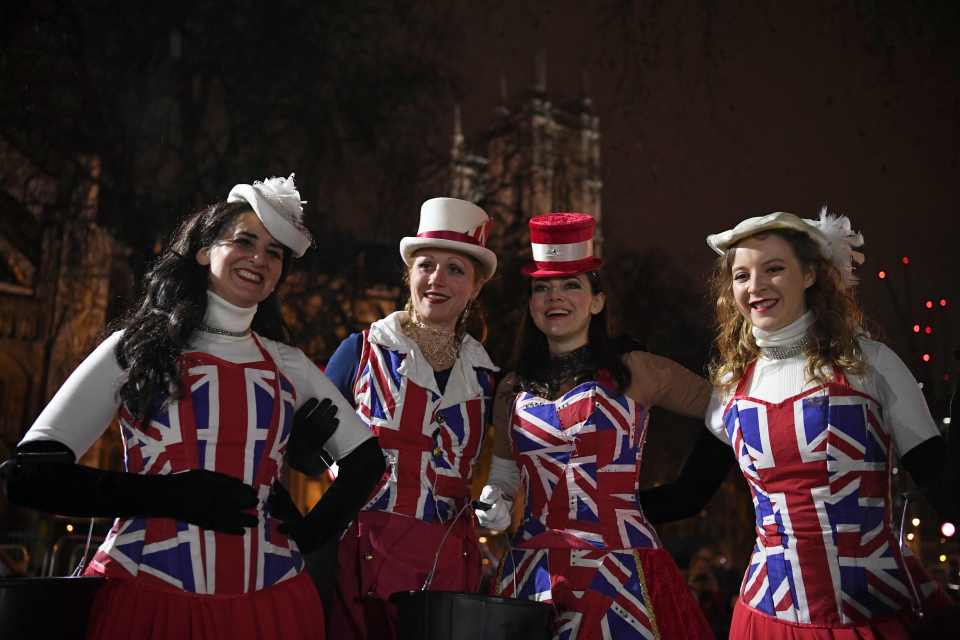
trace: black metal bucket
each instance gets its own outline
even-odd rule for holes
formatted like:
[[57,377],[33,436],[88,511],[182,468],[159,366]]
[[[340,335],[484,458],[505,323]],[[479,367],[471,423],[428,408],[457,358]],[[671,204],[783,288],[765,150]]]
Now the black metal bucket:
[[550,640],[554,609],[551,605],[530,601],[490,596],[472,593],[429,591],[397,592],[389,598],[398,608],[398,640],[448,640],[454,638],[458,640]]
[[67,640],[77,639],[81,640],[85,637],[88,618],[91,606],[97,591],[106,580],[102,577],[58,577],[28,578],[0,578],[0,638],[55,638]]

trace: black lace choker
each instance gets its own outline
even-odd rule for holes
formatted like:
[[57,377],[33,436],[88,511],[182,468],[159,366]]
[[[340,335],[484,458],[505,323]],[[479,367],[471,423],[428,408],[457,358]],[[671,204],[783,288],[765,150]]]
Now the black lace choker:
[[595,377],[597,366],[593,353],[587,344],[575,350],[567,353],[551,356],[548,361],[536,369],[530,379],[525,381],[522,386],[528,391],[549,399],[554,399],[565,386]]

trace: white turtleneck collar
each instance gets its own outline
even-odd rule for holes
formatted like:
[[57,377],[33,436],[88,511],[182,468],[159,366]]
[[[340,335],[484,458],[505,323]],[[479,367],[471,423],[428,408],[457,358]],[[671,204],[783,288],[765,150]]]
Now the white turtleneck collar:
[[258,309],[256,305],[248,308],[240,307],[229,302],[212,291],[207,290],[207,306],[203,322],[208,326],[233,332],[244,332],[249,328]]
[[765,331],[755,326],[752,327],[752,332],[758,347],[762,348],[769,347],[788,347],[801,341],[814,322],[814,315],[812,311],[808,311],[796,320],[784,327],[773,331]]

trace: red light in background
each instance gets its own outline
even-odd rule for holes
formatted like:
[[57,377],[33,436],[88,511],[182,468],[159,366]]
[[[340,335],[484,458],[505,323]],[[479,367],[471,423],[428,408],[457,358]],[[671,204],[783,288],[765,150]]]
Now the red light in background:
[[908,265],[910,264],[910,260],[908,256],[903,256],[901,259],[902,264],[904,265]]
[[929,335],[933,333],[933,329],[930,325],[926,325],[928,326],[925,326],[924,331],[925,334]]
[[941,298],[939,301],[939,305],[942,307],[946,307],[948,304],[948,302],[946,298]]
[[934,306],[934,304],[932,300],[927,300],[925,303],[925,307],[928,309],[932,309]]
[[956,532],[956,526],[951,522],[943,522],[940,529],[943,536],[948,538],[953,536]]
[[887,274],[886,271],[882,270],[878,272],[878,278],[882,280],[886,278]]
[[924,353],[921,357],[924,363],[925,362],[929,362],[931,359],[931,355],[928,353]]
[[920,333],[921,329],[920,325],[918,324],[914,324],[912,328],[914,333]]

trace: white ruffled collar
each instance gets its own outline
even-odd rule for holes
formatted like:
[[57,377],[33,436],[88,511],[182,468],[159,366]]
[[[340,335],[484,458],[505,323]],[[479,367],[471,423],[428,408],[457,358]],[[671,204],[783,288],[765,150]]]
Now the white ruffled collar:
[[[416,342],[404,333],[401,326],[401,321],[406,318],[406,311],[396,311],[384,318],[373,323],[370,327],[368,337],[369,342],[406,355],[398,369],[399,373],[424,388],[429,389],[440,396],[439,386],[436,381],[435,371],[427,361]],[[482,394],[483,390],[473,368],[482,368],[497,372],[500,368],[494,365],[481,343],[467,333],[463,339],[457,360],[452,368],[443,396],[441,407],[452,406]]]
[[808,311],[796,320],[784,327],[773,331],[765,331],[755,326],[752,327],[752,332],[758,347],[762,348],[777,347],[789,347],[802,341],[807,334],[808,329],[814,324],[814,315],[812,311]]
[[256,305],[249,308],[240,307],[229,302],[212,291],[207,290],[207,304],[203,322],[208,326],[233,332],[242,332],[247,330],[251,325],[258,308]]

